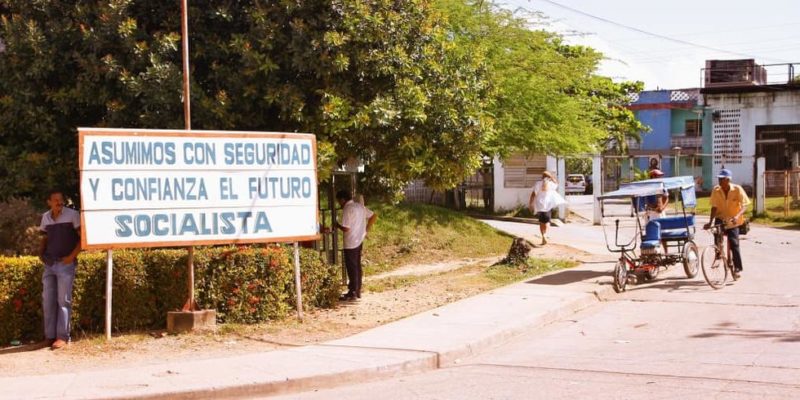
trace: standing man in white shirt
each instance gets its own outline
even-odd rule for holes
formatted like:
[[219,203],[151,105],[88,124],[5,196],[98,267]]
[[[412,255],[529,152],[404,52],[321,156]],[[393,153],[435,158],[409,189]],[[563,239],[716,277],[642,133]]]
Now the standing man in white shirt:
[[44,335],[53,350],[60,349],[70,343],[72,304],[72,292],[77,264],[76,258],[80,250],[80,213],[65,206],[63,191],[57,190],[51,190],[47,197],[47,203],[50,210],[43,214],[39,229],[42,235],[39,257],[44,264],[42,297],[43,301]]
[[351,301],[361,297],[361,291],[363,272],[361,262],[362,244],[368,232],[377,219],[377,215],[362,204],[352,200],[352,194],[348,191],[342,190],[337,192],[336,199],[343,211],[341,223],[337,222],[336,227],[344,232],[344,257],[348,278],[348,292],[340,298],[344,301]]

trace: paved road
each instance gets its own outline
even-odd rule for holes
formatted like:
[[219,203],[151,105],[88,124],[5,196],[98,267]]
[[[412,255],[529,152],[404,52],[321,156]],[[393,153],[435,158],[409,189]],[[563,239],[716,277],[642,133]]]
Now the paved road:
[[578,215],[581,218],[587,221],[591,221],[593,217],[593,195],[567,195],[566,198],[568,202],[568,207],[571,212]]
[[[653,283],[630,287],[627,293],[611,296],[596,305],[541,329],[524,333],[489,351],[454,366],[419,375],[286,397],[296,399],[368,399],[381,398],[404,399],[608,399],[800,399],[800,284],[800,271],[797,260],[800,253],[800,232],[755,227],[743,243],[745,266],[743,279],[720,290],[710,289],[699,277],[691,280],[683,277],[681,268],[673,268]],[[698,240],[706,244],[711,238],[701,235]],[[582,240],[589,240],[592,231],[587,231]]]

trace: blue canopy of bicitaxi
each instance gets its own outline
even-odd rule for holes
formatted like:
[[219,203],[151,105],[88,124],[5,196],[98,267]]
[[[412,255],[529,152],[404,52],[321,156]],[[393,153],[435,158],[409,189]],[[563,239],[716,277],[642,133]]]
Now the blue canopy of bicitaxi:
[[694,180],[693,176],[679,176],[673,177],[657,178],[622,184],[619,189],[598,196],[599,200],[607,199],[638,198],[666,194],[670,191],[679,190],[685,207],[695,207],[697,203]]

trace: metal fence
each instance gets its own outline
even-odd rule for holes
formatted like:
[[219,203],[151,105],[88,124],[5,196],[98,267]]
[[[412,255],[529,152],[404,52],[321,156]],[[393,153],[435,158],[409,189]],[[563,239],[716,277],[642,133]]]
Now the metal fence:
[[603,192],[616,190],[620,184],[638,180],[648,179],[651,169],[658,169],[668,176],[692,176],[695,181],[697,191],[701,193],[708,192],[712,189],[716,181],[715,175],[721,168],[728,168],[735,169],[738,175],[737,180],[751,192],[755,182],[754,171],[755,159],[742,157],[735,160],[725,160],[714,155],[704,154],[699,154],[677,155],[645,155],[619,156],[603,156]]
[[770,219],[780,221],[800,223],[800,169],[792,169],[794,170],[765,171],[764,177],[766,185],[766,189],[765,212]]
[[453,189],[441,191],[434,190],[426,186],[422,180],[413,181],[404,191],[404,202],[440,205],[456,209],[473,209],[492,210],[494,193],[493,176],[493,168],[492,164],[486,164]]
[[760,178],[756,171],[757,158],[750,156],[733,156],[721,154],[697,154],[681,155],[676,154],[665,156],[606,156],[603,160],[603,192],[614,190],[622,183],[643,179],[647,179],[647,172],[653,166],[663,171],[666,176],[693,176],[701,205],[708,206],[704,200],[717,183],[717,175],[723,167],[733,172],[733,182],[742,186],[753,202],[747,214],[756,212],[756,187],[763,181],[763,192],[765,196],[763,206],[765,216],[774,221],[800,225],[800,169],[774,170],[766,170]]
[[410,203],[418,203],[442,205],[445,205],[445,192],[441,191],[437,191],[425,185],[424,181],[420,180],[416,180],[404,189],[404,201]]

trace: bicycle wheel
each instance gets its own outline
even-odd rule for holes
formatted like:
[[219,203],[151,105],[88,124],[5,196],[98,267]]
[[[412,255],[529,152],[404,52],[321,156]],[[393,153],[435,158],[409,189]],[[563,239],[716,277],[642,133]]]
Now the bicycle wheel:
[[625,291],[626,286],[627,282],[627,269],[626,264],[624,260],[619,260],[615,266],[613,280],[613,287],[616,293],[620,293]]
[[693,278],[697,275],[699,268],[700,259],[697,246],[693,241],[688,241],[684,246],[682,257],[684,259],[682,260],[685,273],[688,278]]
[[659,270],[658,266],[654,265],[647,265],[644,274],[645,280],[650,281],[654,280],[658,277],[659,271]]
[[703,251],[700,260],[700,262],[705,280],[713,289],[719,289],[723,287],[727,279],[728,273],[725,263],[724,256],[720,254],[716,246],[707,246]]

